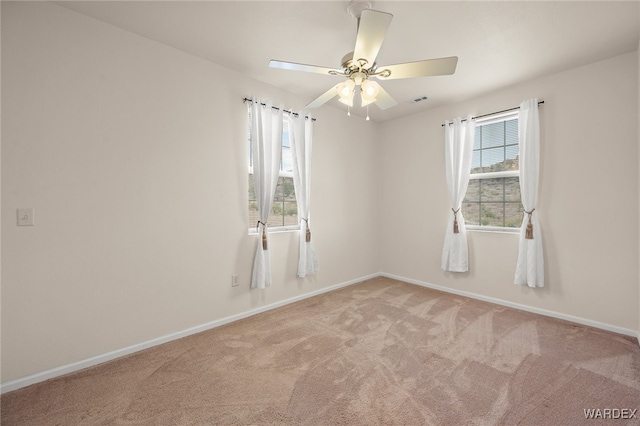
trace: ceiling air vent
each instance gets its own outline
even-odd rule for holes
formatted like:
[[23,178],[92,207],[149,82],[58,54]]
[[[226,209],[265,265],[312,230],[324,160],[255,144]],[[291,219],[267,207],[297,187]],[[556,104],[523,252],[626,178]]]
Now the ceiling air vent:
[[413,99],[408,103],[418,103],[426,100],[429,98],[426,96],[421,96],[423,97],[418,97],[414,99]]

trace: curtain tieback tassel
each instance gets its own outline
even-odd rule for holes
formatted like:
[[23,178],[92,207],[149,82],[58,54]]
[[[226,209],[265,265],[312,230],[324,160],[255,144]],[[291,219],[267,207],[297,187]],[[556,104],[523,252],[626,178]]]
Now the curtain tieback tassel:
[[309,225],[308,227],[308,219],[302,218],[307,224],[305,236],[305,241],[308,242],[306,243],[311,242],[311,233]]
[[258,221],[256,227],[257,231],[259,229],[259,225],[261,224],[263,225],[262,240],[262,246],[263,250],[267,250],[268,248],[267,242],[266,227],[266,223],[262,222],[263,221]]
[[456,234],[460,233],[459,232],[459,228],[457,218],[457,213],[459,212],[460,208],[459,208],[456,210],[455,211],[452,207],[452,211],[454,215],[453,229],[453,233]]
[[532,214],[535,210],[535,208],[534,208],[530,211],[526,211],[524,212],[528,214],[528,221],[526,229],[525,238],[526,239],[534,239],[533,235]]

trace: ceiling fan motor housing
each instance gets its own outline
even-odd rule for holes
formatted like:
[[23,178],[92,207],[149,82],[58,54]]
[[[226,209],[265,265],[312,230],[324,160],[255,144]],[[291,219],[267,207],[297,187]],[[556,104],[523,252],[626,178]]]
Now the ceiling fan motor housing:
[[354,61],[353,58],[354,52],[350,52],[343,56],[342,61],[342,66],[345,71],[345,74],[351,78],[358,78],[353,74],[359,73],[364,74],[365,78],[371,74],[375,72],[375,63],[368,67],[367,68],[368,63],[364,60],[358,61]]
[[343,56],[342,61],[341,59],[342,67],[346,69],[350,69],[353,63],[353,56],[354,52],[352,51]]

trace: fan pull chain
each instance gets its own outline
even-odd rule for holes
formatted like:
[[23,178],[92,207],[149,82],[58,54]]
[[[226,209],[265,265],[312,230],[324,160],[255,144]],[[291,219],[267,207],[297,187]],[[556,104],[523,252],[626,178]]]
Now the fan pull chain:
[[351,106],[348,106],[348,110],[347,115],[349,118],[351,116],[350,107]]
[[367,112],[366,121],[370,121],[369,112],[369,105],[367,105],[366,108],[367,108]]

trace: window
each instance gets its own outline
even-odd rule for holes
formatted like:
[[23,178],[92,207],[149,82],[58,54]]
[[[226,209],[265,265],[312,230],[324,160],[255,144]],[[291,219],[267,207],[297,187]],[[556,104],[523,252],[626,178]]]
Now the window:
[[[272,229],[277,228],[281,230],[294,229],[299,229],[297,209],[293,178],[293,164],[291,148],[289,136],[289,123],[286,117],[283,124],[282,145],[282,152],[280,166],[280,172],[272,206],[267,223],[268,227]],[[253,174],[253,163],[250,134],[251,136],[251,111],[249,108],[247,129],[248,131],[248,163],[249,167],[248,174],[248,214],[249,228],[250,232],[255,232],[255,226],[259,219],[258,214],[257,200],[255,194]]]
[[522,221],[523,211],[521,201],[519,181],[519,163],[518,118],[517,112],[513,112],[506,115],[495,116],[476,122],[476,127],[470,178],[468,189],[462,205],[462,210],[467,226],[471,229],[502,230],[518,229]]

